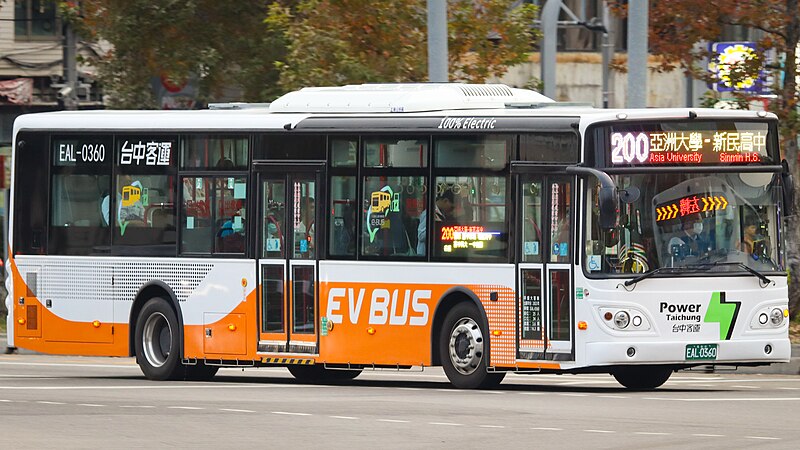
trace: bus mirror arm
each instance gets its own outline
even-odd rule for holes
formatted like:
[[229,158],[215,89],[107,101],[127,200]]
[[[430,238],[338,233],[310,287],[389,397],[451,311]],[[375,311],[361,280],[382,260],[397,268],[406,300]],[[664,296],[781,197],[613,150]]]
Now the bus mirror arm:
[[613,181],[608,174],[602,171],[592,168],[577,166],[568,166],[565,171],[570,174],[591,175],[595,177],[599,180],[601,186],[598,194],[599,204],[599,224],[602,229],[606,230],[610,230],[615,228],[617,224],[617,218],[619,210],[619,193]]
[[782,162],[783,170],[781,173],[782,194],[785,211],[784,215],[789,216],[793,215],[795,211],[795,189],[794,178],[789,169],[788,162],[784,159]]

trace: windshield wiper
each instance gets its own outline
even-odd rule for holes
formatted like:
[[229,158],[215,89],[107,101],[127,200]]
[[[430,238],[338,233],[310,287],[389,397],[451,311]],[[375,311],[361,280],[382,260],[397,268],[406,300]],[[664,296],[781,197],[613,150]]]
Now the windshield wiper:
[[683,269],[680,267],[660,267],[644,273],[624,282],[623,284],[626,288],[643,280],[651,277],[659,273],[664,272],[670,272],[675,273],[677,269]]
[[748,272],[759,279],[763,288],[770,284],[775,283],[763,274],[759,272],[745,264],[741,262],[712,262],[714,263],[699,264],[698,267],[707,268],[712,268],[718,266],[736,266],[741,268]]
[[736,266],[741,268],[753,275],[759,279],[764,288],[772,282],[769,278],[745,264],[741,262],[711,262],[675,267],[660,267],[644,273],[624,282],[623,286],[628,287],[653,276],[659,273],[669,273],[694,272],[702,270],[706,270],[718,266]]

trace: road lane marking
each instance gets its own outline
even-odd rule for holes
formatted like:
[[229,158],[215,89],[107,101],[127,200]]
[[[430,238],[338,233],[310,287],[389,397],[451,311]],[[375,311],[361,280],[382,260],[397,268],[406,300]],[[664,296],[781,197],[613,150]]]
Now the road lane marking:
[[270,413],[280,415],[301,416],[310,416],[313,414],[307,413],[291,412],[277,411],[273,411]]
[[753,389],[760,389],[760,386],[739,385],[738,385],[733,385],[730,387],[734,388]]
[[103,407],[106,405],[98,404],[80,403],[76,405],[78,406],[95,407]]
[[205,409],[201,407],[183,406],[169,406],[166,408],[171,409],[191,410],[202,410]]
[[724,435],[716,434],[710,434],[699,433],[695,434],[692,434],[692,436],[701,437],[724,437]]
[[427,424],[433,425],[452,426],[462,426],[464,425],[459,423],[439,422],[430,422]]
[[151,408],[155,408],[155,406],[149,405],[121,405],[118,407],[123,408],[140,408],[144,409]]
[[608,398],[625,399],[629,398],[629,396],[615,395],[600,395],[597,397],[602,398]]
[[252,410],[240,409],[231,409],[221,408],[220,411],[233,412],[250,413],[254,413],[256,412]]
[[[119,389],[123,390],[127,389],[136,390],[140,389],[144,390],[149,389],[200,389],[223,388],[253,388],[253,385],[236,385],[224,384],[216,385],[213,383],[190,385],[133,385],[111,386],[20,386],[0,386],[0,390],[108,390]],[[281,389],[291,386],[280,386]]]
[[651,397],[645,397],[645,400],[675,401],[690,402],[714,402],[737,401],[800,401],[800,397],[775,397],[753,398],[673,398]]
[[572,397],[584,397],[588,396],[588,394],[576,393],[560,393],[557,395]]
[[495,425],[481,425],[478,427],[483,428],[496,428],[500,429],[505,428],[505,426]]
[[545,431],[563,431],[563,429],[562,428],[548,427],[533,427],[530,429],[534,430]]
[[671,433],[663,432],[634,432],[634,434],[641,435],[647,435],[662,436],[671,435]]
[[348,420],[356,420],[360,419],[358,417],[346,416],[329,416],[330,418]]
[[767,440],[780,440],[780,438],[773,437],[755,436],[746,436],[744,437],[748,439]]
[[409,421],[405,420],[387,419],[378,419],[376,420],[380,422],[397,423],[409,423]]
[[783,390],[800,390],[800,388],[796,387],[778,387],[778,389]]
[[36,403],[42,404],[57,405],[64,405],[67,404],[62,402],[44,401],[37,401]]
[[32,366],[55,367],[80,367],[87,368],[118,368],[139,369],[139,367],[136,363],[131,364],[127,363],[115,365],[109,364],[93,364],[71,363],[44,363],[22,362],[14,362],[0,361],[0,365],[9,365]]
[[585,431],[583,432],[596,433],[616,433],[616,431],[606,430],[587,429],[582,431]]

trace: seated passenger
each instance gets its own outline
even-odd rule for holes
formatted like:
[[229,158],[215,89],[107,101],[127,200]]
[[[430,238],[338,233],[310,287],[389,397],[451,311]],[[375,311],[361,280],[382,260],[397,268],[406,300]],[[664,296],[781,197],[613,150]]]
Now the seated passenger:
[[703,235],[703,223],[699,214],[690,214],[681,218],[682,221],[680,234],[670,239],[667,254],[678,257],[683,258],[687,256],[701,256],[707,253],[711,250],[709,241]]

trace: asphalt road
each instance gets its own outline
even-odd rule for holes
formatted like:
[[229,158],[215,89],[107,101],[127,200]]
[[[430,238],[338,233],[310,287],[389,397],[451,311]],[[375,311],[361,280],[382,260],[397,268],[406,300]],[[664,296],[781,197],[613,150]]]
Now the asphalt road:
[[796,448],[800,438],[800,376],[683,373],[674,375],[664,387],[652,392],[631,392],[622,388],[608,375],[509,375],[498,389],[487,391],[464,391],[451,388],[440,370],[430,369],[423,372],[366,372],[350,383],[335,385],[310,385],[297,383],[285,369],[222,369],[214,382],[152,382],[144,379],[132,359],[70,357],[22,354],[0,356],[0,448],[123,448],[142,447],[221,448],[239,446],[318,448],[393,448],[446,447],[487,448],[510,445],[526,448],[741,448],[747,446]]

